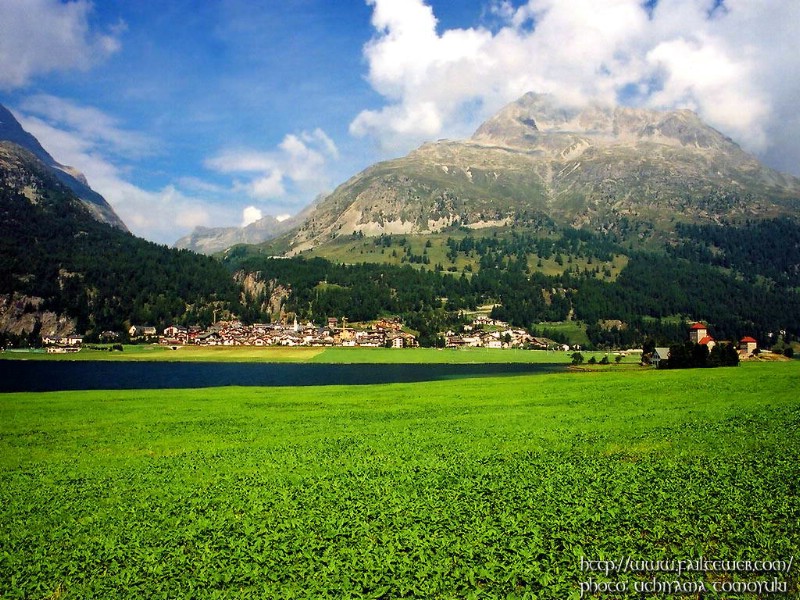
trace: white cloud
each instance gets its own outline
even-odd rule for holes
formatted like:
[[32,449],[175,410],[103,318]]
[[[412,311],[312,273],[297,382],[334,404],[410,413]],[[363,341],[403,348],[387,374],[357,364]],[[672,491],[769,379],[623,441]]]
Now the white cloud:
[[130,157],[139,157],[153,153],[156,145],[155,141],[141,133],[122,129],[116,120],[94,107],[82,106],[70,101],[50,95],[37,95],[26,98],[20,106],[26,113],[36,115],[47,122],[74,133],[85,143],[98,147],[102,147],[108,151]]
[[143,189],[130,181],[124,159],[130,156],[144,156],[158,143],[143,136],[126,131],[102,111],[51,97],[37,96],[22,102],[27,112],[14,112],[21,124],[38,139],[57,161],[75,167],[84,173],[93,189],[102,194],[133,233],[154,241],[170,244],[197,226],[217,226],[236,223],[249,224],[263,217],[263,209],[252,205],[242,206],[241,196],[261,200],[274,200],[270,208],[276,212],[292,210],[329,186],[325,170],[328,160],[338,158],[338,149],[332,140],[321,130],[286,136],[273,153],[246,150],[224,152],[206,162],[206,166],[220,173],[253,176],[226,186],[195,177],[181,178],[156,190]]
[[[328,188],[329,182],[327,167],[329,160],[338,158],[338,150],[332,139],[319,128],[311,132],[303,132],[298,135],[287,134],[276,149],[271,151],[258,151],[247,149],[226,150],[204,162],[206,167],[219,173],[251,175],[248,179],[234,181],[233,186],[234,191],[245,193],[251,198],[259,200],[282,200],[288,203],[307,203],[309,194],[315,194]],[[298,195],[297,199],[290,197],[293,193]]]
[[85,175],[91,187],[105,197],[132,233],[160,243],[170,244],[197,226],[237,222],[239,209],[232,205],[213,202],[205,198],[185,194],[171,183],[157,190],[146,190],[130,182],[126,176],[126,169],[113,161],[99,145],[98,136],[85,136],[80,132],[58,126],[37,118],[14,112],[24,128],[35,136],[57,161],[75,167]]
[[93,30],[89,23],[89,16],[92,11],[92,3],[87,0],[79,0],[65,3],[58,0],[0,0],[0,89],[11,89],[25,86],[37,75],[55,71],[76,69],[84,70],[118,50],[120,46],[119,36],[122,26],[113,31],[101,33]]
[[442,136],[457,137],[468,135],[488,116],[528,91],[550,92],[576,104],[590,100],[618,101],[656,108],[692,107],[709,123],[736,139],[748,150],[772,155],[778,143],[794,162],[793,171],[800,172],[800,121],[794,108],[800,93],[800,3],[795,0],[727,0],[719,8],[713,0],[659,0],[650,14],[640,0],[531,0],[517,7],[505,0],[494,0],[487,10],[501,25],[491,30],[481,27],[438,31],[433,9],[422,0],[366,0],[373,8],[372,24],[376,33],[364,47],[370,86],[385,98],[382,108],[362,111],[350,124],[351,135],[373,137],[386,152],[404,152],[423,141]]
[[241,226],[244,227],[259,220],[263,217],[262,211],[258,208],[254,206],[247,206],[243,211],[242,217],[242,221]]
[[286,193],[283,183],[283,174],[280,170],[274,169],[263,176],[245,183],[237,182],[233,188],[237,191],[243,191],[253,198],[264,199],[274,199],[283,197]]

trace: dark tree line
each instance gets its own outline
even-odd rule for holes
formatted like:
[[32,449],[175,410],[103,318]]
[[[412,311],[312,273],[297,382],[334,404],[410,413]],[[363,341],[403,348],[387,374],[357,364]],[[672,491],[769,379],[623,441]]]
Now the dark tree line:
[[68,190],[54,186],[45,189],[46,196],[37,204],[6,188],[0,188],[0,293],[17,293],[44,298],[43,309],[69,315],[77,320],[78,331],[94,334],[104,330],[122,331],[126,322],[162,326],[172,323],[211,323],[214,307],[223,307],[235,312],[239,307],[239,290],[224,267],[214,259],[148,242],[94,220]]
[[659,364],[659,368],[675,369],[738,366],[739,362],[739,356],[735,346],[731,344],[715,344],[710,351],[706,344],[697,344],[687,341],[682,344],[674,344],[670,346],[668,360],[662,360]]
[[713,225],[693,225],[679,224],[676,231],[685,239],[682,243],[669,249],[673,256],[687,259],[693,262],[713,265],[735,270],[746,277],[760,275],[783,287],[800,287],[800,224],[793,220],[782,218],[746,223],[740,227]]

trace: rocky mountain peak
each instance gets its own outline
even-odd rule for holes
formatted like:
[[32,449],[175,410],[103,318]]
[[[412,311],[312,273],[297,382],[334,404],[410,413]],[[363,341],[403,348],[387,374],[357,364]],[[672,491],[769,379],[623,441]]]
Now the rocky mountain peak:
[[50,155],[33,135],[26,131],[7,108],[0,104],[0,141],[9,142],[18,146],[31,153],[46,166],[55,178],[70,189],[90,211],[97,220],[126,231],[127,227],[104,198],[90,187],[84,175],[74,168],[60,164]]
[[666,112],[645,109],[613,106],[596,103],[578,106],[561,103],[553,95],[529,93],[508,105],[480,126],[471,139],[475,143],[490,146],[501,146],[531,150],[557,149],[560,141],[569,146],[582,138],[596,146],[627,142],[634,143],[652,141],[662,144],[731,151],[739,149],[731,140],[704,123],[693,111],[683,109]]
[[769,169],[690,110],[660,111],[592,103],[581,106],[566,104],[551,95],[530,93],[505,107],[479,127],[468,141],[446,140],[425,144],[404,157],[374,165],[347,181],[311,210],[303,223],[287,235],[286,244],[296,253],[357,232],[365,236],[434,232],[453,227],[480,229],[536,224],[544,219],[560,225],[605,232],[639,226],[668,238],[676,220],[694,223],[716,223],[732,219],[754,219],[797,214],[800,197],[800,180]]

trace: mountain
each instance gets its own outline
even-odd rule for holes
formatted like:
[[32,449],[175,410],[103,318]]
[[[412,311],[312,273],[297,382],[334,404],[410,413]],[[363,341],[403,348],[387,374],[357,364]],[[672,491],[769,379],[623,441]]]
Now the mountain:
[[13,143],[29,151],[47,167],[59,182],[67,186],[85,205],[96,219],[127,232],[126,226],[103,197],[90,187],[84,175],[75,169],[58,163],[41,145],[39,141],[22,127],[10,111],[0,104],[0,140]]
[[290,230],[298,224],[298,217],[279,220],[273,216],[268,215],[244,227],[223,227],[213,228],[198,226],[189,234],[176,241],[173,246],[180,249],[185,249],[204,254],[210,255],[224,250],[238,244],[258,244],[272,239]]
[[562,104],[552,96],[528,93],[485,122],[469,140],[428,143],[404,157],[376,164],[348,180],[312,209],[305,221],[285,239],[296,253],[328,243],[340,236],[427,233],[458,226],[476,229],[551,222],[557,225],[632,236],[644,233],[668,240],[676,222],[703,224],[797,215],[800,207],[800,180],[769,169],[687,109],[667,112],[598,105],[576,107]]
[[[766,346],[800,339],[800,180],[768,168],[690,111],[657,111],[598,105],[570,107],[547,95],[527,94],[486,121],[468,140],[427,143],[404,157],[379,163],[359,173],[307,210],[307,217],[294,230],[260,246],[237,246],[220,258],[232,270],[245,272],[288,290],[282,309],[319,322],[328,317],[360,319],[395,313],[420,334],[424,344],[440,344],[442,331],[461,331],[466,315],[491,308],[490,316],[559,341],[594,348],[639,347],[648,341],[667,346],[685,339],[685,322],[703,321],[718,340],[734,341],[750,335]],[[282,252],[290,258],[271,258]]]

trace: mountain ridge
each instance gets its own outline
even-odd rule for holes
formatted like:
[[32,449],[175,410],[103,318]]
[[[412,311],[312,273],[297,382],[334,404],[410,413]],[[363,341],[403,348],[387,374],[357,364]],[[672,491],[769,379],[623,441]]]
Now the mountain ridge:
[[59,164],[33,135],[25,130],[10,111],[0,103],[0,140],[15,144],[30,152],[46,166],[61,183],[65,185],[78,197],[97,220],[111,225],[124,231],[128,231],[126,226],[103,196],[98,193],[90,187],[85,176],[75,168]]
[[[728,137],[707,125],[691,110],[662,111],[599,104],[567,105],[550,95],[529,92],[482,123],[469,139],[427,142],[402,157],[376,163],[354,175],[295,218],[296,228],[283,232],[270,230],[268,245],[293,255],[330,243],[338,236],[435,233],[451,227],[493,228],[552,220],[560,226],[587,228],[599,232],[624,232],[632,223],[667,242],[675,219],[693,223],[719,223],[729,220],[797,216],[800,206],[800,179],[767,168]],[[183,245],[198,250],[209,237],[215,237],[213,250],[220,250],[227,239],[239,243],[258,239],[234,227],[220,235],[213,231],[196,230],[190,236],[193,246]]]
[[667,112],[597,105],[574,107],[561,105],[552,96],[530,93],[510,104],[480,126],[468,141],[443,140],[424,144],[403,157],[378,163],[347,180],[311,211],[306,221],[287,237],[294,254],[332,241],[335,237],[359,232],[368,235],[435,232],[455,225],[477,229],[523,223],[536,216],[548,216],[561,225],[604,231],[620,228],[625,221],[641,221],[666,234],[675,219],[700,222],[796,215],[800,206],[800,180],[767,168],[724,135],[705,124],[689,110]]
[[42,335],[61,335],[78,331],[97,341],[102,331],[113,331],[121,340],[131,323],[165,326],[180,320],[211,323],[215,312],[241,311],[238,286],[228,271],[214,259],[146,241],[98,219],[94,211],[58,177],[56,171],[32,152],[14,142],[2,140],[0,144],[0,349],[8,345],[39,345]]
[[197,226],[188,234],[182,237],[172,244],[174,248],[190,250],[196,252],[209,255],[222,251],[239,244],[259,244],[275,238],[291,230],[301,222],[314,205],[314,203],[296,215],[283,219],[270,215],[266,215],[252,223],[242,227],[213,227]]

